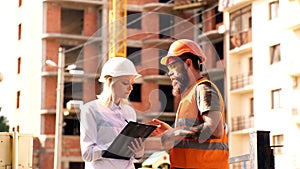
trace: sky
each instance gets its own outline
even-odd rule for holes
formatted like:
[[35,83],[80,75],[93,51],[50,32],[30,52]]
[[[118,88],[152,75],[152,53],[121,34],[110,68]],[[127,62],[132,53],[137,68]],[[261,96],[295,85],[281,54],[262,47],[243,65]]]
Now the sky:
[[11,101],[13,97],[11,92],[12,90],[11,86],[14,84],[13,81],[12,72],[15,72],[15,63],[10,59],[5,58],[12,57],[16,57],[14,51],[16,46],[13,44],[16,42],[15,38],[17,38],[17,21],[15,18],[15,9],[16,9],[15,5],[17,5],[17,0],[9,0],[1,2],[0,13],[0,22],[1,20],[0,37],[1,52],[0,59],[0,71],[3,75],[3,79],[0,83],[0,107],[2,107],[0,114],[0,116],[4,116],[8,118],[9,121],[11,121],[11,109],[12,105]]

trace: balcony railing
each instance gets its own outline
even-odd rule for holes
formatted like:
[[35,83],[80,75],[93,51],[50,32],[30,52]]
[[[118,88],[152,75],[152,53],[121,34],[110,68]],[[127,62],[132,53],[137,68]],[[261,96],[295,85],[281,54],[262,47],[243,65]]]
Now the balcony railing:
[[254,126],[254,116],[246,115],[239,115],[241,116],[232,117],[232,122],[231,131],[237,131],[245,129],[253,128]]
[[232,168],[233,169],[251,169],[250,162],[251,161],[246,161],[242,162],[236,163],[231,164]]
[[245,87],[245,86],[250,85],[253,83],[252,80],[252,73],[248,73],[246,74],[242,74],[234,76],[233,76],[229,79],[231,80],[230,82],[231,84],[230,83],[231,90],[233,90]]
[[239,47],[246,44],[250,42],[252,42],[252,31],[253,30],[249,29],[248,30],[234,34],[233,33],[230,37],[230,50],[235,49],[233,48]]

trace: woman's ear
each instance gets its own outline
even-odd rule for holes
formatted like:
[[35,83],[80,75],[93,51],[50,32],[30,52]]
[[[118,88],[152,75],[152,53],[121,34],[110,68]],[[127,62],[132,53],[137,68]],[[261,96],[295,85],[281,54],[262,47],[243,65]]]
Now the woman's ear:
[[112,80],[112,77],[110,76],[109,76],[105,77],[105,78],[108,84],[111,84]]

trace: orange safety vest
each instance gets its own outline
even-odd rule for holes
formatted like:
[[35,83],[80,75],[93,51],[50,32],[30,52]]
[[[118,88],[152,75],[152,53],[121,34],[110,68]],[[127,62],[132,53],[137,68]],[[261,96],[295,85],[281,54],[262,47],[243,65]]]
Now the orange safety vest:
[[[228,141],[227,136],[225,130],[224,131],[223,137],[219,139],[209,139],[201,144],[197,140],[193,140],[183,139],[175,143],[173,148],[170,151],[170,156],[171,168],[178,168],[201,169],[228,169],[229,167],[228,160],[229,156]],[[213,83],[203,77],[202,79],[198,80],[196,84],[187,91],[183,96],[179,104],[176,116],[175,124],[176,128],[180,128],[189,127],[203,123],[203,119],[199,113],[195,97],[196,86],[201,83],[206,82],[210,82],[217,92],[219,96],[220,104],[222,112],[223,120],[222,118],[224,124],[224,105],[222,97],[218,89]]]

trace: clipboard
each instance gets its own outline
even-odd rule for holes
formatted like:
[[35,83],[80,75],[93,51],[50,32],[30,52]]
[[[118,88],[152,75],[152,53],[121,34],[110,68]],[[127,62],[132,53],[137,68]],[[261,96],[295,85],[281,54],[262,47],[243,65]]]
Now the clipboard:
[[128,160],[133,156],[133,152],[127,148],[130,146],[132,141],[136,138],[137,138],[141,137],[143,141],[158,127],[154,125],[150,125],[136,122],[130,121],[120,133],[114,140],[112,144],[108,147],[108,149],[103,152],[102,157],[109,158],[121,159]]

